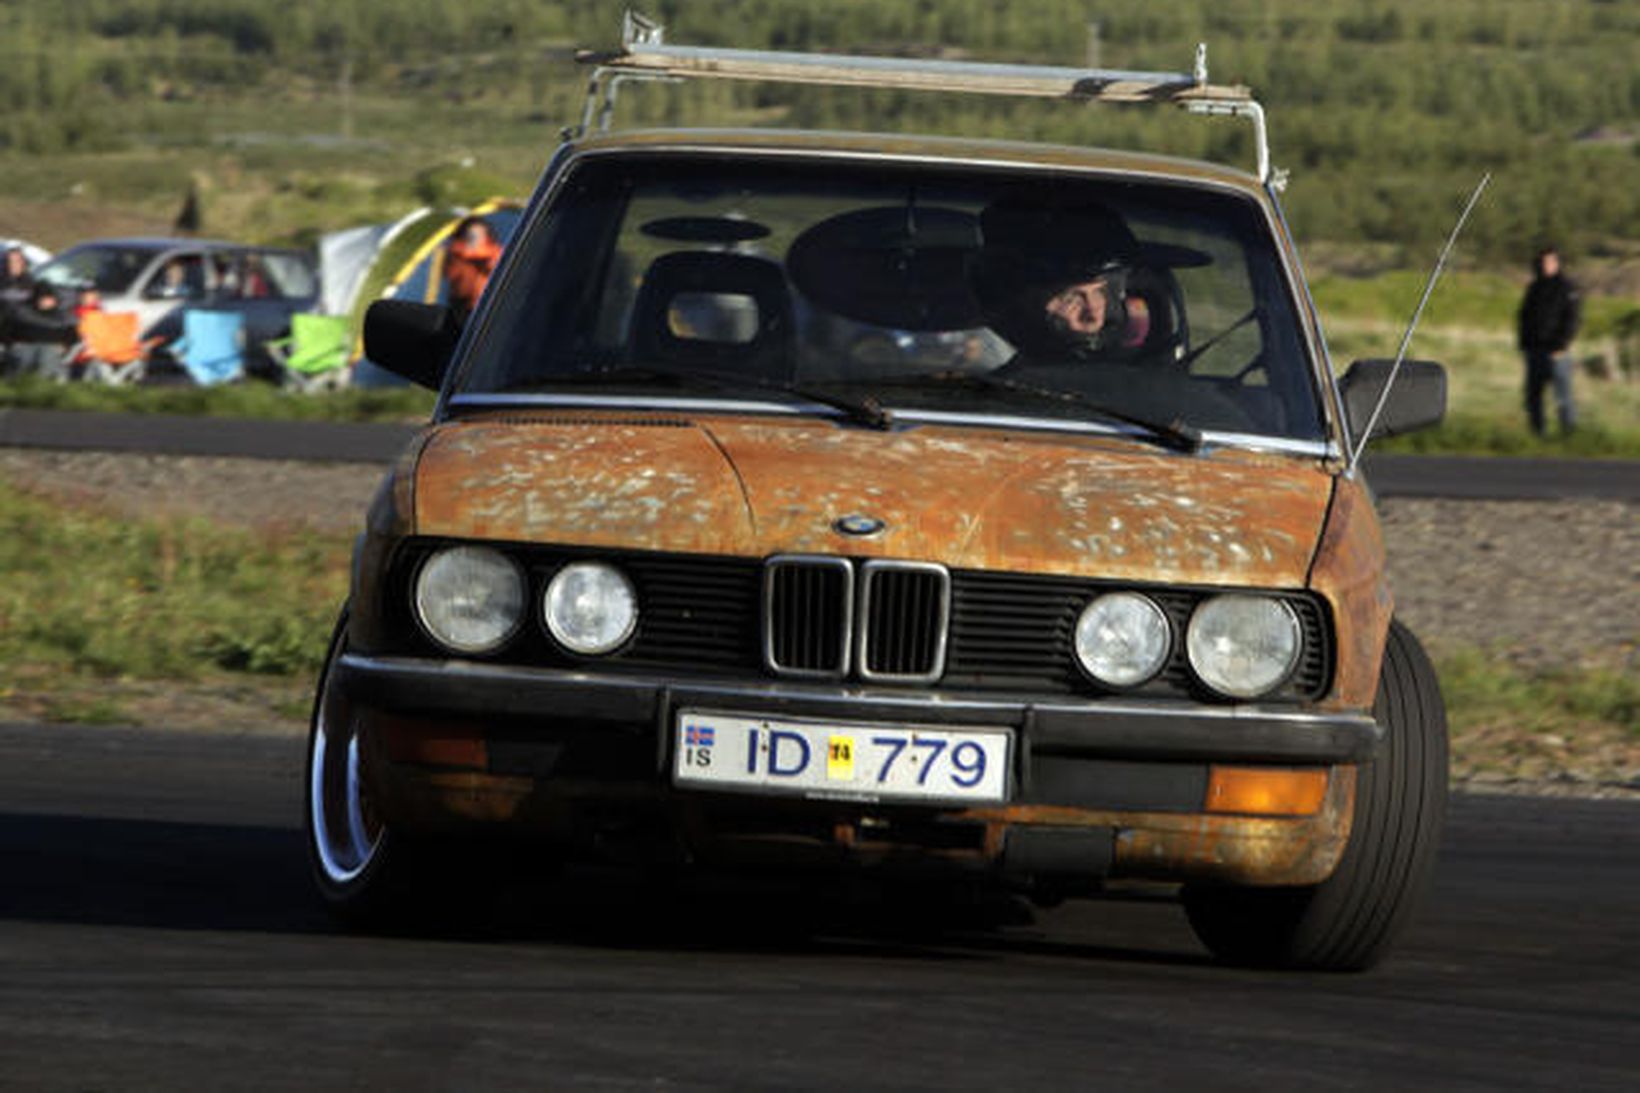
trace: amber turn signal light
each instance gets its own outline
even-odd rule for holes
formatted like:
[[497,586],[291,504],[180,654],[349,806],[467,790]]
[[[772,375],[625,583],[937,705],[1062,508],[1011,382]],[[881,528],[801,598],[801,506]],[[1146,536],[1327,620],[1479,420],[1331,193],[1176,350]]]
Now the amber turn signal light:
[[1224,767],[1216,766],[1211,768],[1205,806],[1208,812],[1279,816],[1308,816],[1320,811],[1328,785],[1328,771],[1324,768],[1289,769]]

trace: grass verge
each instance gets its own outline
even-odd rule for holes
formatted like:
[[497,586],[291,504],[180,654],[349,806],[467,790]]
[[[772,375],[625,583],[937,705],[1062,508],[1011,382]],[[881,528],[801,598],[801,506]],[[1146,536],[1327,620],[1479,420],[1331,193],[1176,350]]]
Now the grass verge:
[[347,592],[348,538],[303,531],[255,531],[218,527],[202,520],[128,521],[97,511],[49,502],[0,485],[0,666],[0,692],[43,673],[97,679],[200,680],[214,671],[285,677],[317,668],[335,609]]
[[235,418],[361,422],[421,422],[429,418],[435,399],[434,393],[414,388],[349,389],[325,394],[292,393],[258,381],[205,388],[186,386],[112,387],[93,384],[58,384],[35,379],[0,382],[0,407],[89,412],[170,414]]
[[1435,658],[1448,711],[1455,777],[1484,781],[1565,779],[1587,782],[1623,782],[1640,787],[1640,674],[1609,665],[1562,665],[1534,668],[1517,666],[1477,648],[1451,650]]

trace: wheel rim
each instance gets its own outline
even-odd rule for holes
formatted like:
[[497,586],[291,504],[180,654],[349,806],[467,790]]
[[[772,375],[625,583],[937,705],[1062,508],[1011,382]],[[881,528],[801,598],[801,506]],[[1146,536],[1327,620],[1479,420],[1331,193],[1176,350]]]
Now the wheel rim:
[[360,775],[361,762],[357,720],[349,705],[334,695],[327,682],[325,692],[317,708],[310,755],[309,820],[317,861],[326,878],[336,885],[347,885],[359,877],[368,867],[380,849],[385,829],[373,808]]

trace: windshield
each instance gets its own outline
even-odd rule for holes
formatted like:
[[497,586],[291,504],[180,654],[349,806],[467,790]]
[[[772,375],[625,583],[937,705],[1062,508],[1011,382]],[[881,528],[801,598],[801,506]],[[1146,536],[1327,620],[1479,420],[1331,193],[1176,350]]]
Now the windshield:
[[86,245],[70,249],[44,265],[36,273],[36,278],[62,288],[94,288],[107,294],[122,294],[128,291],[138,276],[154,258],[156,251],[141,248],[103,245]]
[[701,397],[704,384],[680,383],[680,372],[711,381],[707,398],[769,402],[771,391],[857,401],[903,415],[1009,416],[1081,422],[1120,419],[1307,440],[1324,437],[1315,385],[1289,292],[1265,218],[1252,200],[1229,192],[1177,184],[817,160],[764,162],[658,155],[590,158],[575,167],[546,212],[516,244],[514,261],[455,381],[452,398],[562,393]]

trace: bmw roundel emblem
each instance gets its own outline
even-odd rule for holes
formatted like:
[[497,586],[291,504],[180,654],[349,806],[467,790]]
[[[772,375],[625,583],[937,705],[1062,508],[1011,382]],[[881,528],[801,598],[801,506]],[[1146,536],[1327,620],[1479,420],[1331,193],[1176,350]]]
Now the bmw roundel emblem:
[[887,525],[880,519],[860,514],[852,514],[839,518],[833,525],[835,530],[842,534],[857,537],[871,536],[881,532]]

